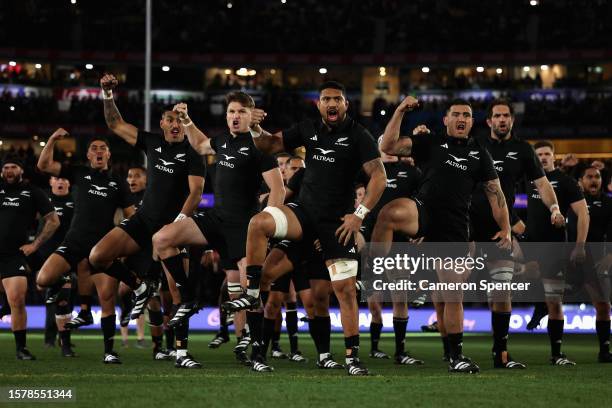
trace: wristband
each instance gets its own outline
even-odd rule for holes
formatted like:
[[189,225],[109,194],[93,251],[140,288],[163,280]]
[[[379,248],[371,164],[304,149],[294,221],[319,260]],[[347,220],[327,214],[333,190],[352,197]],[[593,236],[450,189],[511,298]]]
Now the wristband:
[[362,220],[363,220],[370,211],[368,208],[361,204],[360,204],[355,211],[354,214]]
[[105,99],[113,99],[113,92],[112,90],[108,90],[108,91],[103,89],[102,92],[102,98]]
[[212,249],[208,249],[203,252],[207,253],[212,253],[215,251]]
[[186,215],[182,213],[181,213],[179,214],[178,214],[174,221],[175,222],[180,221],[187,218],[187,215]]
[[552,214],[555,210],[559,211],[559,205],[555,203],[556,204],[551,205],[549,208],[549,209]]
[[255,138],[257,138],[261,136],[263,132],[257,132],[254,130],[250,128],[249,131],[250,132],[252,137]]
[[182,120],[181,123],[183,127],[187,127],[193,125],[193,122],[191,120],[190,118],[189,121],[186,123],[185,124]]

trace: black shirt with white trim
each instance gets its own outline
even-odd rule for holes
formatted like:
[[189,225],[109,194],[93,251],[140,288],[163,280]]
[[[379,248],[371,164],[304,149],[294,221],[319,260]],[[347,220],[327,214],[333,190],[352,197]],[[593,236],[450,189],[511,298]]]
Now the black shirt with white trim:
[[37,213],[42,217],[54,211],[53,207],[48,197],[40,188],[25,182],[21,182],[14,184],[7,183],[0,179],[0,257],[17,254],[21,246],[28,243],[28,231],[34,227]]
[[316,218],[322,218],[336,221],[345,214],[353,212],[353,189],[354,181],[365,163],[380,157],[376,142],[371,134],[362,126],[347,116],[345,120],[337,126],[330,129],[321,121],[315,122],[308,120],[299,123],[282,133],[285,150],[291,151],[303,145],[306,149],[305,160],[306,167],[303,180],[297,200]]
[[160,135],[139,130],[136,146],[144,151],[148,159],[147,172],[147,187],[139,212],[155,224],[164,224],[172,222],[180,212],[189,193],[188,175],[206,177],[206,164],[203,156],[199,155],[191,146],[186,138],[182,142],[174,143],[169,143]]
[[221,215],[248,220],[256,213],[259,207],[258,197],[263,180],[262,174],[268,171],[278,167],[277,162],[274,157],[263,153],[255,147],[252,137],[250,133],[240,133],[235,136],[228,132],[210,139],[211,146],[217,156],[217,166],[213,183],[214,201],[214,207]]

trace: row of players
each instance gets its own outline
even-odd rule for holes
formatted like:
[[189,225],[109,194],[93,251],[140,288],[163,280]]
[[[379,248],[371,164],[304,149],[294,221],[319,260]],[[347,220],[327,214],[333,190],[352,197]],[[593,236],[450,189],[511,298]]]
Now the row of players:
[[[77,265],[90,271],[101,304],[106,363],[121,362],[112,347],[115,330],[114,301],[119,280],[135,292],[135,303],[131,317],[138,317],[157,288],[150,278],[156,268],[135,275],[118,258],[152,255],[161,261],[174,306],[168,325],[175,329],[177,367],[200,367],[188,353],[188,319],[199,307],[180,247],[208,247],[220,253],[222,268],[226,271],[230,300],[222,306],[228,314],[235,313],[236,327],[246,327],[241,312],[245,310],[251,337],[243,336],[245,353],[250,340],[252,349],[249,363],[256,372],[272,371],[264,359],[275,320],[264,318],[261,304],[271,283],[292,270],[296,290],[305,270],[311,281],[313,307],[308,312],[311,333],[319,352],[318,365],[323,368],[342,368],[329,354],[329,319],[326,308],[330,293],[334,292],[340,305],[345,341],[345,366],[349,375],[368,375],[359,357],[359,339],[356,291],[358,236],[377,243],[391,243],[395,232],[405,237],[422,237],[433,242],[497,241],[502,253],[488,266],[491,274],[512,277],[510,212],[516,181],[526,175],[533,185],[527,222],[531,237],[538,241],[556,241],[570,207],[578,217],[577,244],[586,242],[589,223],[587,204],[577,186],[554,169],[552,144],[536,145],[540,161],[529,144],[512,136],[513,109],[505,100],[492,103],[487,120],[492,132],[483,141],[468,137],[474,120],[468,101],[452,101],[444,118],[446,135],[434,135],[424,128],[416,128],[413,137],[398,137],[403,115],[418,106],[418,100],[408,96],[397,108],[380,141],[383,159],[371,134],[345,114],[348,106],[343,85],[332,81],[321,86],[318,106],[322,121],[305,121],[276,135],[268,133],[259,126],[266,116],[247,94],[238,92],[227,95],[227,133],[210,139],[189,118],[186,104],[179,104],[163,113],[160,123],[164,137],[142,132],[122,119],[111,94],[118,81],[110,74],[102,78],[105,118],[110,129],[127,142],[146,151],[148,185],[140,207],[134,214],[122,193],[124,183],[108,172],[109,146],[101,140],[93,140],[88,149],[89,167],[67,168],[52,160],[53,145],[63,132],[54,133],[39,160],[39,168],[52,175],[69,177],[77,187],[75,216],[64,241],[43,265],[36,281],[42,288],[63,286],[62,276]],[[13,180],[11,193],[31,197],[18,216],[7,212],[10,228],[2,234],[8,256],[3,256],[3,283],[12,306],[19,310],[12,319],[19,358],[28,358],[25,340],[23,256],[49,237],[58,220],[39,190],[19,183],[19,164],[9,160],[2,169],[6,186]],[[462,353],[463,303],[435,301],[450,372],[477,372],[479,367]],[[512,360],[506,350],[511,298],[492,304],[495,367],[524,369],[525,365]],[[295,190],[285,185],[272,155],[302,146],[306,147],[306,167]],[[548,298],[552,364],[572,364],[560,351],[563,322],[560,294],[551,292]],[[215,153],[218,158],[214,180],[215,209],[195,214],[203,187],[205,166],[202,156]],[[421,363],[405,353],[403,346],[408,312],[405,302],[394,305],[394,326],[396,333],[396,361],[405,364]],[[36,208],[46,222],[32,246],[19,247],[24,240],[14,240],[15,231],[22,231]],[[416,184],[397,194],[388,187],[387,178],[399,180],[418,169],[398,163],[397,158],[410,155],[422,173]],[[610,303],[598,301],[598,332],[601,344],[600,361],[611,361],[607,345]],[[361,171],[368,180],[363,200],[353,212],[353,183]],[[258,213],[258,192],[263,180],[270,189],[265,209]],[[114,228],[111,217],[117,207],[124,208],[126,219]],[[247,293],[240,284],[240,268],[246,263]],[[585,255],[583,245],[576,245],[571,258],[581,260]],[[602,197],[606,204],[601,216],[609,223],[609,203]],[[156,317],[150,324],[161,327],[164,318]],[[554,189],[564,189],[559,204]],[[584,173],[595,179],[592,168]],[[469,237],[468,219],[473,226]]]

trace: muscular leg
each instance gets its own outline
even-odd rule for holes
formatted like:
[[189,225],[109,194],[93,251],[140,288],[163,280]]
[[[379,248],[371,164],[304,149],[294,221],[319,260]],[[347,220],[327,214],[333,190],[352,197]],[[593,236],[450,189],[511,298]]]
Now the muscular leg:
[[27,278],[24,276],[15,276],[3,279],[2,280],[2,284],[5,290],[8,302],[11,308],[11,328],[15,338],[16,344],[16,348],[18,352],[26,347],[26,338],[27,316],[25,305],[25,301],[27,290]]
[[393,233],[397,231],[412,237],[416,236],[419,228],[418,219],[418,210],[416,204],[413,200],[406,198],[401,198],[391,201],[381,209],[369,242],[378,243],[375,249],[385,255],[389,252],[393,239]]
[[70,271],[70,264],[61,256],[53,252],[46,260],[40,270],[37,276],[36,283],[38,286],[45,287],[52,287],[61,279],[64,274]]
[[181,294],[182,301],[186,303],[194,300],[195,294],[192,287],[188,284],[186,269],[184,265],[183,258],[178,248],[180,246],[203,246],[208,243],[196,223],[191,217],[166,225],[153,235],[153,244],[154,252],[157,253],[165,270],[170,274],[175,282],[179,284],[178,287]]

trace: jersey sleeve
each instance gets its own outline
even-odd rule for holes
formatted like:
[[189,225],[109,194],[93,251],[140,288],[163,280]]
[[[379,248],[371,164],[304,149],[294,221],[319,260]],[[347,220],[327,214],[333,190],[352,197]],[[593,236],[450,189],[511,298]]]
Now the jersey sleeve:
[[480,147],[480,167],[477,181],[486,182],[498,178],[497,172],[494,167],[493,160],[490,154],[486,148]]
[[360,164],[362,165],[370,161],[380,157],[380,152],[377,145],[376,140],[367,130],[363,129],[359,134],[358,141],[358,147]]
[[267,154],[265,154],[260,151],[256,149],[254,149],[258,152],[259,158],[258,156],[258,161],[259,169],[262,174],[270,170],[278,167],[278,163],[276,159],[272,156]]
[[212,137],[208,139],[212,150],[216,152],[217,152],[217,137]]
[[305,121],[297,124],[286,130],[282,130],[282,138],[285,151],[290,152],[304,145],[304,137],[303,139]]
[[569,176],[563,177],[565,186],[564,190],[567,192],[568,203],[571,204],[584,199],[584,195],[576,180]]
[[541,164],[533,148],[530,144],[526,143],[522,157],[522,161],[524,172],[529,181],[535,180],[545,176],[545,174]]
[[293,176],[288,180],[287,187],[289,189],[293,192],[295,193],[299,192],[304,176],[305,172],[305,168],[301,168],[293,174]]
[[138,130],[136,143],[135,146],[136,147],[142,150],[146,151],[151,137],[155,137],[156,136],[148,132],[140,130]]
[[41,189],[36,187],[37,188],[32,188],[31,193],[34,206],[36,212],[40,214],[42,217],[54,211],[54,208],[48,196]]
[[205,157],[200,155],[189,145],[188,150],[189,164],[188,175],[206,177],[206,166]]
[[135,194],[131,194],[127,181],[123,180],[119,184],[118,206],[123,209],[131,206],[137,204],[137,199]]

